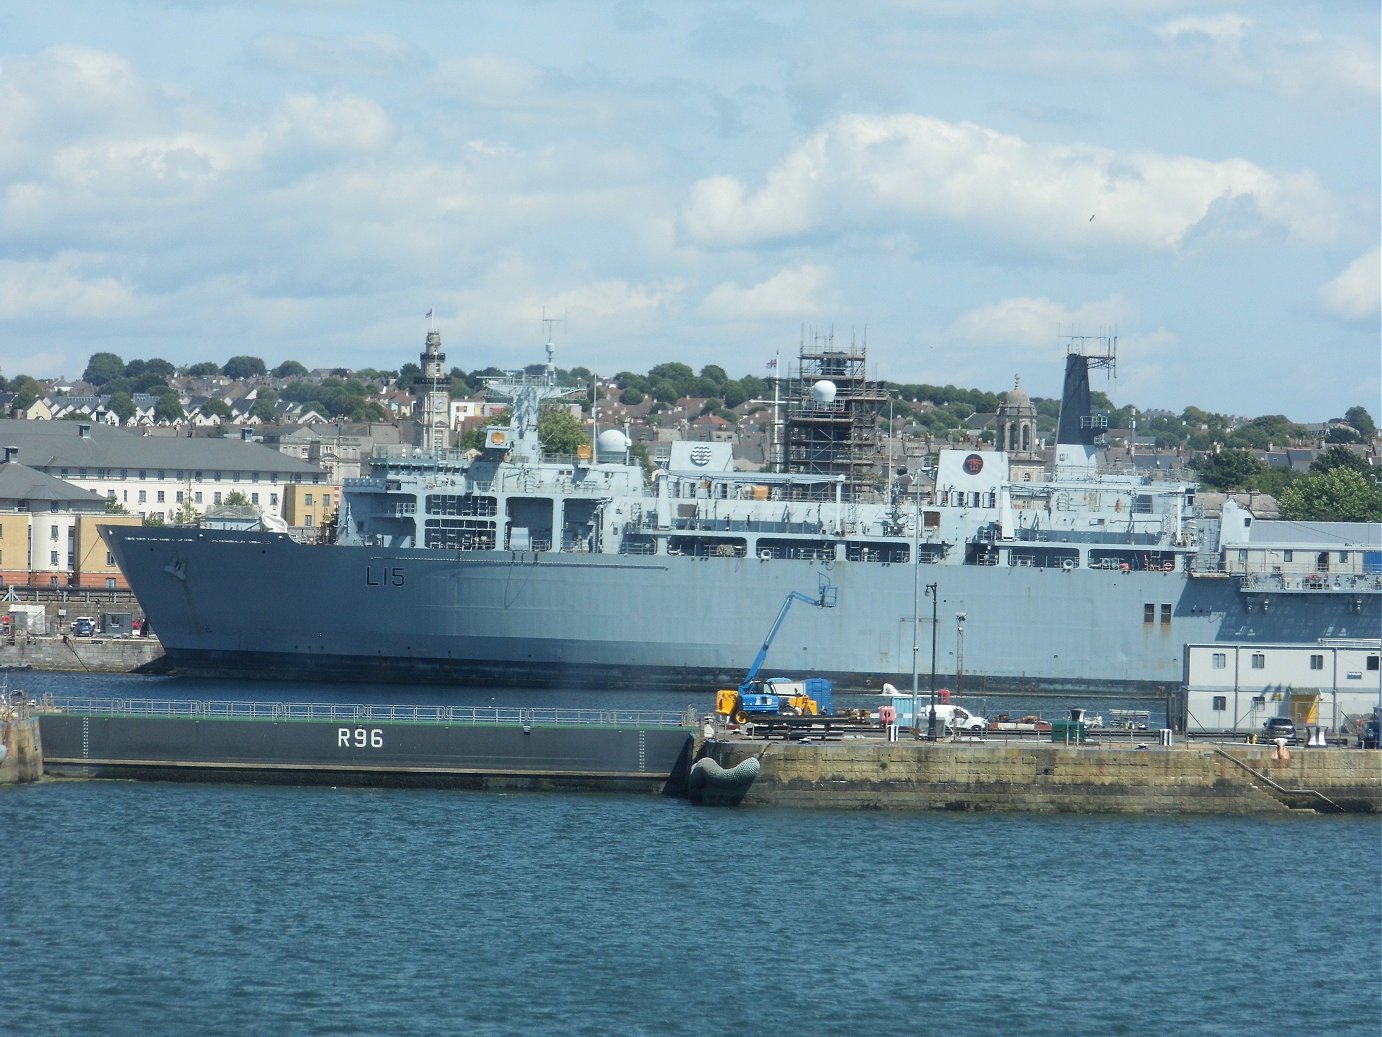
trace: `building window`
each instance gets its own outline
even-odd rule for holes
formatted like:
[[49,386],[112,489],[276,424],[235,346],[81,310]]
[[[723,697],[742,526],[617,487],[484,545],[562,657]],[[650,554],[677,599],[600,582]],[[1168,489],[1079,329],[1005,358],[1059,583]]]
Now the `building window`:
[[165,491],[159,489],[156,493],[156,499],[158,503],[165,503]]
[[1251,669],[1265,669],[1265,656],[1261,653],[1253,653],[1251,657]]
[[221,505],[222,501],[222,494],[219,490],[213,493],[213,501],[215,505]]
[[138,503],[143,504],[147,502],[147,491],[141,489],[138,493]]
[[304,523],[305,526],[309,527],[313,526],[313,516],[309,514],[305,516]]
[[116,580],[113,578],[106,578],[105,585],[107,589],[116,589]]
[[257,506],[259,503],[259,493],[255,492],[251,494],[251,503]]
[[105,563],[107,567],[114,566],[115,562],[112,554],[107,551],[106,559],[106,563]]
[[308,507],[313,506],[314,502],[314,495],[309,493],[304,495],[304,505]]
[[1323,670],[1324,666],[1324,658],[1322,654],[1312,654],[1310,657],[1310,670]]
[[203,495],[202,491],[194,491],[194,502],[197,504],[201,504],[203,501]]
[[180,490],[175,492],[175,496],[176,502],[180,504],[184,502],[184,491]]
[[59,537],[59,527],[56,525],[50,525],[50,540],[56,541]]
[[1155,605],[1149,603],[1144,605],[1144,623],[1149,624],[1153,623],[1155,620]]
[[1212,654],[1212,667],[1215,669],[1226,669],[1226,653],[1217,652]]
[[270,500],[271,506],[276,508],[279,503],[279,495],[276,493],[272,493],[270,496]]
[[1170,625],[1172,621],[1173,607],[1171,604],[1162,604],[1161,609],[1161,625]]
[[57,566],[59,563],[58,551],[51,551],[50,554],[50,566]]
[[1227,696],[1215,695],[1212,701],[1212,709],[1215,711],[1227,711]]

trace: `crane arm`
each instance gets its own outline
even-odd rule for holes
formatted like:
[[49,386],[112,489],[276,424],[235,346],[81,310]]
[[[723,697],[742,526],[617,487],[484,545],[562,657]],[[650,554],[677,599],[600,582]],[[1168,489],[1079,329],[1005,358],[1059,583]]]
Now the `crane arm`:
[[832,607],[835,603],[833,589],[824,585],[816,598],[797,591],[791,591],[784,600],[777,616],[738,690],[742,694],[746,694],[767,657],[768,652],[793,603],[798,600],[820,607]]

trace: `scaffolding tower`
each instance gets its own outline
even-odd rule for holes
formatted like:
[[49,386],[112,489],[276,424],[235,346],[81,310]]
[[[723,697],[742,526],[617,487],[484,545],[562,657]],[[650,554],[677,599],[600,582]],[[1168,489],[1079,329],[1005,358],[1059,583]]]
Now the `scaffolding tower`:
[[804,337],[798,357],[783,386],[786,404],[782,442],[783,466],[787,472],[843,477],[846,498],[855,499],[878,492],[885,482],[879,416],[888,396],[881,384],[866,377],[867,346],[851,344],[848,349],[836,348],[833,331]]

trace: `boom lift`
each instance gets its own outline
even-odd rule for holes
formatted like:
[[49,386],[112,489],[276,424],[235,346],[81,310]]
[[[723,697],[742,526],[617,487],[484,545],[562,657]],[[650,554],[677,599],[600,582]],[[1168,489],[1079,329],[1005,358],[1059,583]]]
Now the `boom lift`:
[[720,689],[716,699],[716,713],[740,724],[746,723],[755,715],[816,715],[829,710],[830,682],[821,678],[811,678],[796,681],[781,677],[758,680],[758,674],[765,661],[770,648],[794,602],[801,601],[819,608],[830,608],[836,605],[836,589],[823,579],[815,598],[796,591],[789,592],[745,677],[735,689]]

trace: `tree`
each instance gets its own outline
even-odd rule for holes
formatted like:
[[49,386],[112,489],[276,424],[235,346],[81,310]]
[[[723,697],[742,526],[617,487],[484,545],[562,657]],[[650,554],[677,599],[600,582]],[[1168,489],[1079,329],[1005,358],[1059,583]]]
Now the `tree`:
[[176,367],[169,361],[159,358],[151,358],[145,365],[145,372],[165,379],[170,378],[176,375]]
[[273,375],[277,378],[284,379],[292,377],[303,377],[309,374],[308,370],[304,365],[297,361],[288,359],[273,369]]
[[1324,472],[1306,475],[1281,494],[1278,501],[1282,517],[1296,521],[1336,521],[1369,522],[1382,521],[1382,489],[1354,468],[1340,466]]
[[227,377],[237,380],[265,375],[266,369],[264,362],[260,358],[244,355],[231,357],[221,370]]
[[161,424],[175,424],[185,419],[185,413],[177,394],[170,390],[158,398],[154,410],[154,420]]
[[213,417],[225,422],[233,417],[233,410],[224,400],[217,398],[211,398],[201,405],[200,412],[204,417]]
[[246,506],[251,503],[246,495],[241,491],[237,490],[229,493],[224,497],[223,502],[226,505],[241,506]]
[[1370,441],[1377,436],[1377,428],[1369,412],[1362,406],[1349,407],[1345,414],[1345,419],[1359,434],[1365,442]]
[[587,434],[581,423],[563,406],[554,406],[543,409],[538,421],[538,430],[539,440],[544,451],[551,454],[572,455],[577,452],[578,447],[589,442]]
[[278,401],[277,395],[269,391],[259,393],[249,411],[250,416],[262,423],[274,423],[277,419],[276,405]]
[[1220,452],[1203,454],[1197,461],[1196,466],[1204,486],[1208,489],[1225,491],[1246,488],[1251,479],[1268,471],[1267,465],[1245,449],[1225,449]]
[[112,380],[121,377],[125,374],[126,365],[122,358],[116,354],[108,352],[99,352],[92,355],[82,377],[84,381],[97,386],[103,386]]
[[187,375],[193,377],[202,378],[214,376],[221,372],[221,367],[213,362],[201,362],[189,366],[186,370]]
[[106,407],[119,418],[121,424],[127,424],[133,417],[136,411],[136,407],[129,393],[122,392],[111,394]]
[[1371,474],[1372,469],[1366,459],[1346,447],[1336,445],[1317,456],[1311,464],[1310,469],[1311,474],[1322,474],[1337,468],[1351,468],[1367,476]]
[[106,499],[106,514],[126,515],[129,514],[128,509],[114,497],[114,490]]
[[631,387],[627,387],[621,390],[619,398],[620,403],[626,406],[639,406],[644,400],[644,394],[636,388]]

